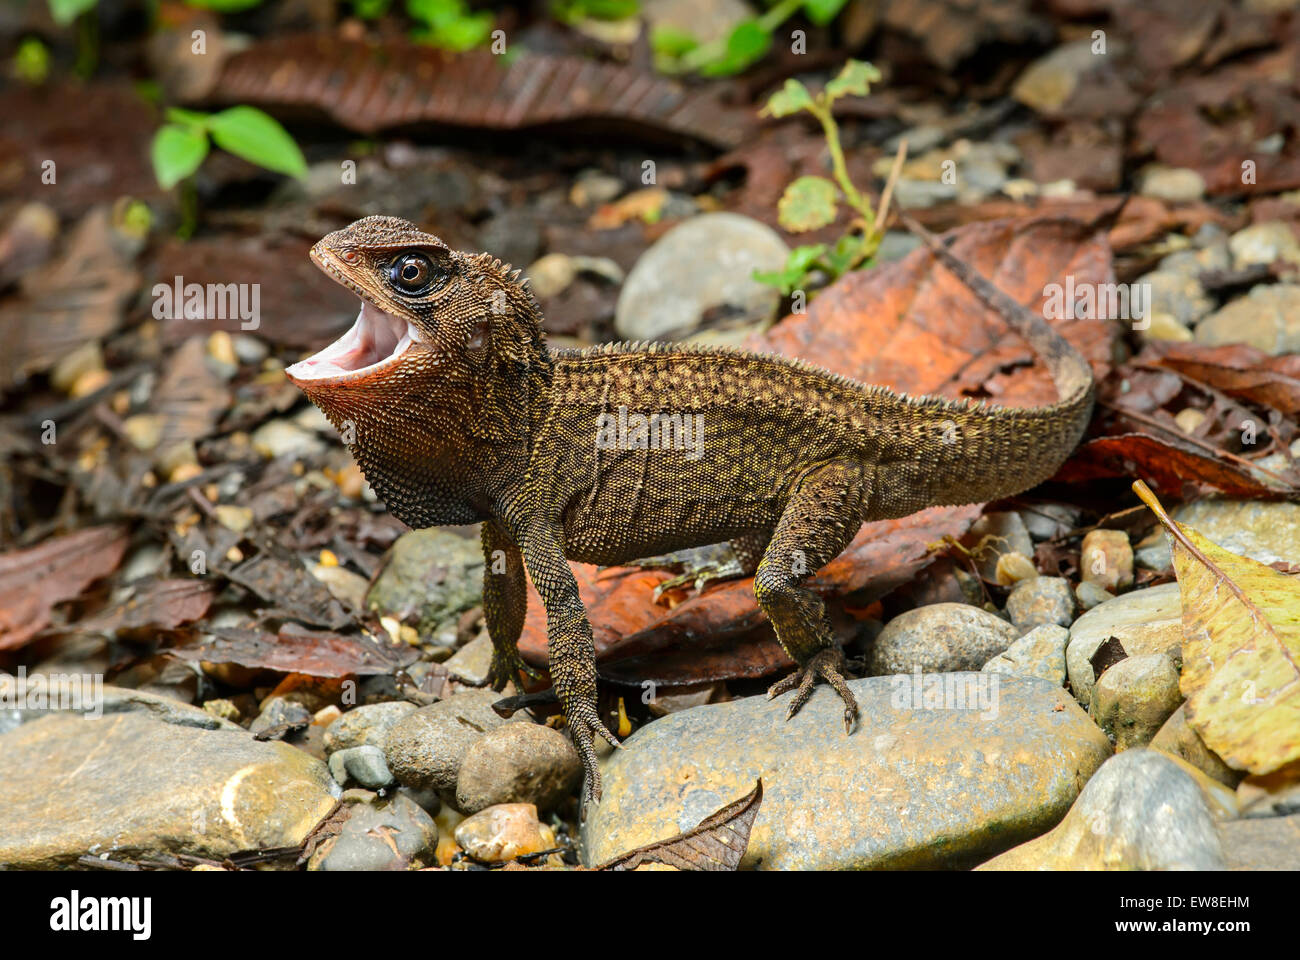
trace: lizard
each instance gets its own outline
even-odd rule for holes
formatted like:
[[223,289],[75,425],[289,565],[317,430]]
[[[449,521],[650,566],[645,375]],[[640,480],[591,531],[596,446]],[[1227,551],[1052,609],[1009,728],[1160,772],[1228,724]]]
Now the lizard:
[[1095,385],[1089,364],[1057,331],[949,252],[942,240],[921,231],[932,252],[1035,350],[1053,377],[1059,400],[1045,406],[1016,408],[932,397],[912,397],[826,371],[801,360],[731,348],[672,343],[613,343],[581,349],[550,349],[544,336],[541,309],[522,273],[488,254],[459,252],[405,219],[370,215],[322,238],[309,250],[312,262],[362,300],[355,324],[329,347],[286,368],[286,375],[332,421],[388,511],[413,528],[479,522],[485,561],[482,609],[493,650],[487,681],[497,691],[522,675],[540,676],[518,653],[530,579],[545,607],[549,673],[585,773],[584,803],[602,797],[594,737],[620,745],[598,715],[594,637],[569,560],[613,566],[687,547],[730,542],[753,581],[758,603],[797,669],[768,689],[769,699],[793,691],[786,719],[797,713],[821,680],[843,700],[845,731],[851,733],[859,711],[819,596],[803,583],[846,547],[865,521],[902,517],[931,506],[980,503],[1020,493],[1050,477],[1078,443],[1091,417]]

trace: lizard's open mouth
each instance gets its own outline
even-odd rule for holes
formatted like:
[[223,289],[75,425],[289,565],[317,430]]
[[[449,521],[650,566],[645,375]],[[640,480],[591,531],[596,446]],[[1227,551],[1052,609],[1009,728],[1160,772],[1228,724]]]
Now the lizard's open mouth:
[[359,379],[378,372],[396,363],[419,339],[418,333],[408,321],[383,310],[371,302],[363,299],[361,309],[353,326],[338,339],[317,353],[287,368],[285,374],[297,384]]

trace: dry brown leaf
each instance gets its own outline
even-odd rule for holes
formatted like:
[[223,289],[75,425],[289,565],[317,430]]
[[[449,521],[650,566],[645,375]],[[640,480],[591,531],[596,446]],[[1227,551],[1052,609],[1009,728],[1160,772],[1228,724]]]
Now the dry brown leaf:
[[0,650],[19,648],[50,623],[51,608],[57,603],[77,597],[86,586],[115,570],[128,545],[129,537],[124,527],[110,525],[91,528],[48,540],[35,547],[0,555]]
[[633,870],[646,863],[652,862],[692,871],[735,871],[746,852],[752,827],[760,809],[763,793],[762,782],[760,778],[749,794],[723,807],[702,821],[697,827],[678,836],[639,847],[598,866],[595,870],[622,871]]

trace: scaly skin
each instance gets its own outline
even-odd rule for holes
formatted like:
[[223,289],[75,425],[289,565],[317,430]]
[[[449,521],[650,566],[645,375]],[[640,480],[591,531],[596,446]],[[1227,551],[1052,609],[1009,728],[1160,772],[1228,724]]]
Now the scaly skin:
[[[732,541],[754,572],[756,597],[798,669],[768,692],[772,697],[794,689],[789,716],[807,700],[819,678],[830,683],[844,701],[846,730],[858,714],[820,599],[802,583],[845,548],[865,521],[900,517],[933,505],[982,502],[1020,492],[1048,478],[1076,445],[1091,415],[1093,383],[1087,363],[1049,326],[972,272],[927,234],[933,252],[1029,341],[1051,368],[1062,400],[1042,408],[1000,408],[932,398],[909,398],[789,359],[734,350],[659,344],[615,344],[579,351],[547,349],[538,305],[518,273],[487,256],[458,253],[400,218],[368,217],[321,239],[310,255],[328,274],[392,316],[410,322],[420,341],[374,370],[322,378],[297,364],[289,374],[342,432],[365,475],[392,513],[413,527],[481,522],[485,560],[484,610],[494,650],[491,683],[496,690],[526,669],[516,649],[525,614],[525,572],[546,605],[550,673],[587,773],[589,797],[601,796],[593,736],[617,743],[598,717],[593,636],[568,560],[612,565],[692,546]],[[697,433],[660,435],[658,444],[608,430],[622,407],[634,427],[636,415],[681,415]]]

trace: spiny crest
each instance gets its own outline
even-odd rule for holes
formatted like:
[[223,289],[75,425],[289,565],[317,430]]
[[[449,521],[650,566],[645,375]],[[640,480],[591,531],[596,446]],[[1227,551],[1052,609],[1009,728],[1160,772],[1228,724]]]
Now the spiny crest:
[[861,390],[871,390],[872,386],[800,359],[776,354],[760,353],[729,345],[652,341],[620,341],[565,352],[569,360],[613,356],[622,354],[664,356],[707,357],[733,361],[765,360],[792,370],[824,377],[835,385]]
[[539,327],[541,318],[541,308],[532,290],[529,277],[523,277],[523,270],[506,263],[488,253],[481,253],[472,258],[475,265],[486,274],[490,274],[500,280],[504,286],[515,289],[522,295],[534,314]]

